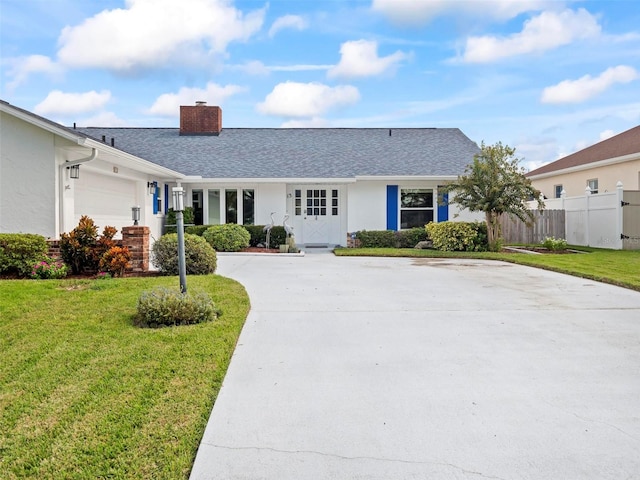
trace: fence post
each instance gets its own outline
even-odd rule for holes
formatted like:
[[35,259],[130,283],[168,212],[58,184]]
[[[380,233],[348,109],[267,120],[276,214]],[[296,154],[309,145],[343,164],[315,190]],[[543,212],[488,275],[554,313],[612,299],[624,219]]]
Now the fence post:
[[616,213],[617,217],[616,222],[616,236],[614,240],[615,248],[620,250],[624,248],[624,242],[622,237],[623,233],[623,200],[624,196],[623,187],[623,183],[619,180],[616,185],[617,192],[616,203]]
[[591,193],[591,189],[588,185],[585,189],[585,240],[586,246],[590,246],[590,223],[589,219],[590,215],[590,203],[589,201]]

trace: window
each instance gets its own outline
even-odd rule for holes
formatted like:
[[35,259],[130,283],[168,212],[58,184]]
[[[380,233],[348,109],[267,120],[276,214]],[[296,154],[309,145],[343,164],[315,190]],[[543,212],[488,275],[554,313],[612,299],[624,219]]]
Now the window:
[[332,193],[332,197],[331,201],[332,209],[332,215],[334,216],[338,215],[338,190],[333,188]]
[[243,189],[243,225],[253,225],[255,216],[254,209],[255,202],[254,197],[254,189]]
[[295,192],[295,215],[299,216],[300,214],[301,216],[302,206],[301,190],[296,188]]
[[237,190],[225,190],[225,202],[226,206],[225,211],[225,223],[237,223],[238,218],[237,211],[237,196],[238,198]]
[[306,214],[310,216],[327,216],[327,205],[326,190],[322,189],[312,190],[307,190],[307,195],[306,199],[307,205]]
[[215,225],[220,224],[220,190],[216,189],[209,189],[208,192],[208,225]]
[[563,185],[561,184],[554,186],[554,198],[561,198],[563,189]]
[[400,198],[400,229],[407,229],[417,227],[422,227],[433,220],[434,216],[433,205],[433,189],[401,189]]
[[598,179],[591,179],[587,181],[587,185],[590,189],[591,190],[591,194],[597,194],[598,192]]

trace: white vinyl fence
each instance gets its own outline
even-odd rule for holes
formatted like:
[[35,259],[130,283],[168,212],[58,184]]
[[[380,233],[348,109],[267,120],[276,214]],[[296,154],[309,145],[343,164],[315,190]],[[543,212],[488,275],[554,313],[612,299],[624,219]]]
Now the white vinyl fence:
[[[624,213],[623,209],[627,208],[627,217],[630,208],[639,208],[628,202],[624,202],[625,194],[622,183],[618,182],[616,191],[592,194],[588,186],[584,195],[576,197],[565,197],[564,192],[560,199],[545,199],[545,209],[565,211],[565,238],[569,244],[612,249],[635,249],[640,248],[636,239],[635,227],[628,221],[626,226],[635,230],[625,231]],[[530,206],[535,207],[534,201]]]

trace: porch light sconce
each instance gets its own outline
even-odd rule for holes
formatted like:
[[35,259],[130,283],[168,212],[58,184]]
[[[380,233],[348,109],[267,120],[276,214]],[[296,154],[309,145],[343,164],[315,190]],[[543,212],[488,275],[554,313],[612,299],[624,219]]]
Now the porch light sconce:
[[69,170],[69,175],[71,179],[79,179],[79,175],[80,165],[78,164],[79,165],[74,165],[66,168]]
[[139,224],[140,216],[140,206],[136,206],[132,207],[132,218],[134,226],[136,226]]
[[152,181],[154,182],[147,182],[148,193],[149,195],[153,195],[156,193],[157,185],[158,185],[156,181]]

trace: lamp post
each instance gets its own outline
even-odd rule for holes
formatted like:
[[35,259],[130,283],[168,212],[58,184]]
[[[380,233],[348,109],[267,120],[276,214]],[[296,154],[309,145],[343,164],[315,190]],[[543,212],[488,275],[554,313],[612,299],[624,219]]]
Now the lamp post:
[[172,187],[174,209],[176,213],[176,222],[178,242],[178,264],[180,284],[180,290],[183,294],[187,292],[186,277],[185,249],[184,242],[184,220],[183,216],[184,204],[184,191],[182,187]]

